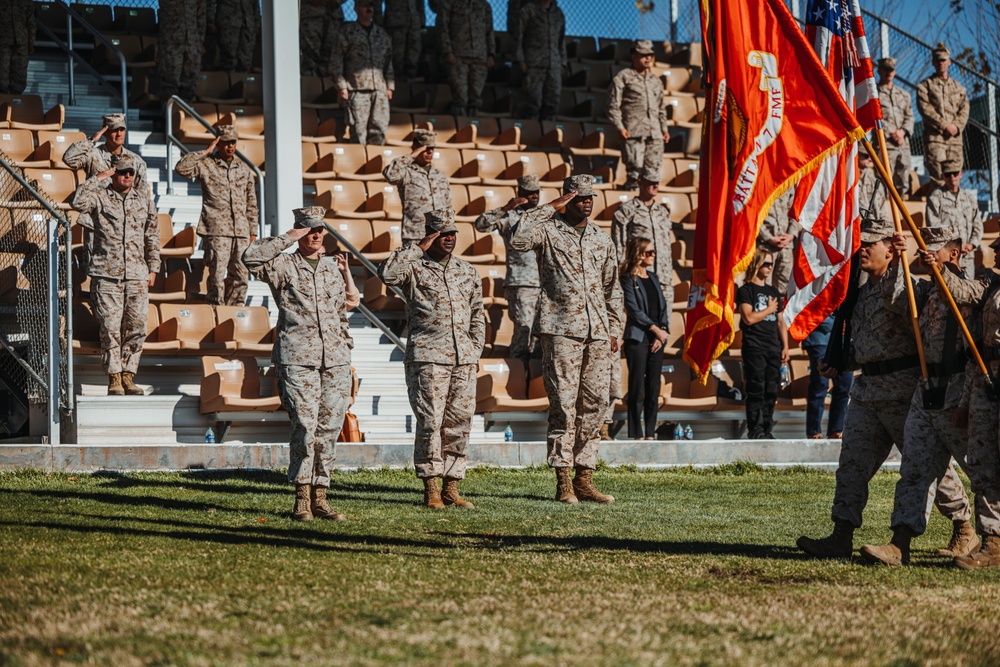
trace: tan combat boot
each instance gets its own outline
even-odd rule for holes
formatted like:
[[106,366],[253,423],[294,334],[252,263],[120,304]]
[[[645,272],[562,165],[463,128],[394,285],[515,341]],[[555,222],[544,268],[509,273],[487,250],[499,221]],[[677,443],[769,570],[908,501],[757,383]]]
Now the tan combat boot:
[[566,467],[556,468],[557,482],[557,490],[555,500],[569,504],[578,504],[579,500],[574,491],[574,486],[570,469]]
[[914,534],[912,530],[904,526],[894,528],[892,541],[884,545],[866,545],[861,548],[860,555],[867,561],[873,563],[879,563],[893,566],[908,565],[910,560],[910,543]]
[[969,570],[990,567],[996,567],[1000,566],[1000,537],[992,535],[984,535],[980,549],[976,552],[967,556],[959,556],[954,559],[955,565],[961,569]]
[[337,521],[346,521],[346,516],[332,508],[327,500],[327,487],[313,485],[312,488],[312,494],[311,513],[316,518]]
[[313,515],[311,509],[311,486],[308,484],[296,484],[296,500],[293,508],[292,519],[296,521],[313,521]]
[[441,493],[441,499],[444,505],[453,505],[457,507],[468,508],[475,508],[474,504],[462,498],[459,494],[458,486],[459,480],[455,478],[444,477],[444,488]]
[[443,509],[445,505],[442,500],[437,477],[424,478],[424,505],[429,508],[436,509]]
[[594,470],[583,468],[576,468],[576,476],[573,481],[573,486],[576,497],[581,501],[590,501],[602,504],[609,504],[614,502],[614,497],[600,492],[593,481]]
[[124,396],[125,392],[122,383],[122,373],[109,373],[108,393],[109,396]]
[[971,522],[967,521],[953,521],[953,534],[947,547],[936,551],[936,555],[954,558],[962,556],[967,556],[977,551],[980,546],[980,541]]
[[123,371],[121,374],[121,382],[125,394],[130,395],[144,395],[144,391],[134,383],[134,373],[127,371]]
[[847,521],[841,520],[836,520],[832,534],[825,538],[816,539],[803,536],[797,540],[797,546],[809,555],[817,558],[846,559],[851,557],[853,550],[853,540],[854,526]]
[[600,439],[603,441],[608,441],[612,440],[609,430],[609,424],[605,422],[601,425],[600,432]]

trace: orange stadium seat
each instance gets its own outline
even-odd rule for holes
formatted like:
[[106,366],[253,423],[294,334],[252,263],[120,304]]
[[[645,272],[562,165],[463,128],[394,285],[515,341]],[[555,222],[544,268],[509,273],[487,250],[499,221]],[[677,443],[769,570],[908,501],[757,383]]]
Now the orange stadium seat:
[[365,209],[365,203],[368,197],[364,182],[358,181],[336,181],[318,180],[315,185],[317,193],[314,204],[327,208],[332,213],[332,217],[373,219],[382,217],[380,212],[372,213]]
[[369,181],[382,179],[381,171],[369,159],[365,146],[358,144],[346,143],[342,144],[321,144],[319,148],[321,157],[325,150],[329,150],[333,157],[333,166],[337,179],[344,180],[354,180]]
[[71,208],[69,203],[72,199],[77,188],[76,171],[69,169],[56,169],[48,168],[42,169],[28,168],[23,171],[26,180],[34,180],[43,191],[56,202],[61,209],[67,209]]
[[127,34],[157,36],[157,23],[154,9],[147,7],[117,7],[115,14],[115,30]]
[[410,147],[412,144],[414,125],[410,114],[396,111],[391,113],[386,135],[386,145],[393,146]]
[[76,12],[81,14],[85,20],[101,33],[115,33],[115,27],[111,5],[94,4],[74,3],[73,8]]
[[664,411],[700,409],[705,410],[711,410],[716,406],[717,400],[716,396],[718,381],[713,375],[709,374],[705,386],[692,377],[692,373],[689,367],[681,361],[671,364],[667,364],[663,376],[664,382],[661,386],[661,395]]
[[219,125],[236,125],[240,136],[241,140],[256,138],[262,139],[264,132],[264,117],[263,108],[259,106],[218,104]]
[[497,260],[496,253],[493,248],[496,241],[502,245],[502,240],[491,234],[478,235],[472,223],[459,221],[455,223],[458,231],[454,253],[466,261],[476,264],[494,264]]
[[[455,148],[443,148],[439,146],[434,152],[434,167],[447,176],[450,183],[463,184],[479,183],[478,164],[475,159],[469,160],[468,156],[469,150],[461,151]],[[481,155],[488,151],[480,151]]]
[[[191,116],[179,106],[174,106],[172,114],[172,121],[173,131],[180,141],[202,144],[210,144],[217,135],[203,126],[197,119]],[[216,126],[226,123],[220,122],[219,115],[216,105],[205,103],[195,103],[190,105],[197,114],[201,116],[209,125]]]
[[346,129],[339,126],[335,118],[320,118],[316,110],[303,108],[301,113],[302,137],[303,142],[320,143],[329,143],[346,141]]
[[515,195],[514,187],[507,186],[495,186],[469,185],[469,202],[466,207],[458,212],[456,219],[460,220],[471,221],[486,211],[501,207],[511,200]]
[[477,376],[476,413],[496,412],[543,411],[548,408],[548,399],[544,395],[539,398],[528,398],[528,378],[524,362],[518,359],[480,359],[479,364],[479,372]]
[[72,348],[74,354],[96,355],[101,353],[100,336],[100,324],[93,312],[91,304],[87,301],[74,301],[73,306],[73,333]]
[[582,145],[584,137],[582,124],[578,122],[566,121],[542,121],[543,135],[541,141],[541,147],[548,149],[568,149],[574,152],[578,150],[587,152],[588,148],[576,148]]
[[23,129],[1,129],[0,134],[0,149],[11,158],[15,166],[22,167],[49,168],[50,164],[49,159],[38,159],[34,143],[34,135],[31,130]]
[[38,142],[38,147],[35,155],[40,159],[47,159],[51,168],[69,168],[62,160],[65,151],[71,144],[87,138],[83,132],[63,131],[42,131],[37,132]]
[[410,147],[383,145],[368,145],[366,149],[370,164],[369,168],[381,174],[384,169],[392,160],[412,153]]
[[202,361],[202,377],[200,391],[200,413],[205,414],[234,411],[260,411],[273,412],[281,409],[281,400],[279,396],[261,396],[259,368],[256,359],[251,356],[229,358],[214,356],[203,356]]
[[215,342],[235,341],[237,352],[261,355],[270,355],[275,341],[276,331],[271,325],[267,308],[262,306],[216,306],[216,314],[218,322],[214,332]]
[[143,346],[143,353],[171,355],[177,353],[180,348],[180,340],[161,340],[160,333],[160,328],[161,322],[159,310],[155,303],[149,303],[147,321],[147,336]]
[[164,303],[159,306],[162,320],[159,333],[161,341],[175,340],[180,342],[180,352],[198,354],[207,352],[228,351],[236,351],[236,341],[217,342],[213,339],[216,322],[213,307],[208,304],[178,304]]
[[154,303],[165,302],[181,302],[186,301],[187,297],[186,281],[187,275],[184,270],[179,269],[173,271],[165,276],[162,272],[156,274],[153,286],[149,288],[148,295],[149,301]]
[[595,38],[591,36],[567,36],[565,39],[568,57],[573,60],[579,61],[585,58],[593,58],[597,53],[597,42]]
[[474,148],[476,139],[476,127],[470,123],[459,128],[454,116],[442,114],[414,114],[413,119],[414,126],[430,129],[436,132],[436,142],[439,148],[443,147],[457,149]]
[[26,129],[36,131],[43,130],[58,131],[62,130],[65,117],[65,110],[62,104],[57,104],[47,111],[44,111],[41,98],[36,95],[20,95],[0,94],[0,121],[5,121],[8,128],[15,129]]
[[405,303],[395,293],[388,289],[379,277],[373,276],[365,282],[363,289],[363,303],[370,309],[377,312],[382,311],[393,311],[397,312],[405,310]]
[[402,245],[401,234],[401,221],[389,220],[371,220],[373,237],[370,251],[363,254],[372,262],[384,261],[389,255],[393,249]]
[[173,223],[170,214],[158,213],[159,234],[161,245],[160,258],[178,258],[189,259],[194,252],[196,243],[196,230],[194,226],[188,226],[175,234],[173,230]]

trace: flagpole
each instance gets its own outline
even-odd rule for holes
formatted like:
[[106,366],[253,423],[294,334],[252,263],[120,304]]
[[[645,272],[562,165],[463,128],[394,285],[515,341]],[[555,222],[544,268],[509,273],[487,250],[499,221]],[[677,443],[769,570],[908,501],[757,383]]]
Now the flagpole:
[[[917,308],[906,250],[900,252],[900,260],[903,270],[910,313],[920,365],[922,377],[926,385],[928,378],[928,371],[925,352],[919,326],[919,314]],[[883,165],[887,165],[889,161],[885,137],[881,119],[876,123],[876,133],[879,141],[880,155]],[[890,203],[890,208],[896,233],[901,233],[902,229],[899,210],[898,211],[894,199]],[[891,179],[887,186],[891,187]]]
[[[987,388],[991,396],[995,390],[991,375],[980,353],[960,311],[941,274],[939,268],[936,264],[930,266],[932,275],[938,286],[942,289],[952,313],[960,327],[968,347],[985,378]],[[872,146],[866,138],[862,138],[863,145],[872,157],[877,171],[885,183],[893,201],[904,218],[920,249],[926,253],[928,250],[912,218],[903,205],[901,197],[895,188],[889,175],[881,160],[877,159]]]

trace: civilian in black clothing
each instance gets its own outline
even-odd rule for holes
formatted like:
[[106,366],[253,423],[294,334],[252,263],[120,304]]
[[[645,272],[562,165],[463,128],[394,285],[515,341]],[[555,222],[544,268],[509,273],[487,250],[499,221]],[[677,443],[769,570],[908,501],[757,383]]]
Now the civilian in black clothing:
[[764,248],[759,247],[745,275],[749,277],[736,293],[736,303],[741,317],[742,345],[742,354],[746,387],[746,409],[748,433],[751,439],[772,439],[773,416],[779,385],[781,364],[789,360],[787,329],[783,318],[778,314],[783,310],[782,297],[778,290],[766,283],[773,270],[773,254]]
[[652,240],[636,236],[628,241],[624,261],[619,269],[627,318],[624,334],[624,351],[628,368],[628,438],[652,440],[656,425],[662,363],[667,342],[670,313],[657,277],[649,268],[654,265],[656,255]]

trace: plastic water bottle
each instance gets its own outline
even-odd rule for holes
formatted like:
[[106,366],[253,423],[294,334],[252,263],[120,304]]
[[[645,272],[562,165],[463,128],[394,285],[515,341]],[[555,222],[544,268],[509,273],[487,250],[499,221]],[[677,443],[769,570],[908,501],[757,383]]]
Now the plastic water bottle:
[[674,434],[674,440],[683,440],[685,436],[685,432],[681,424],[679,423],[675,425]]
[[216,437],[213,429],[210,427],[206,430],[205,437],[205,443],[216,443]]
[[789,385],[791,381],[790,379],[790,375],[788,366],[783,364],[780,369],[780,387],[783,389]]
[[684,440],[693,440],[694,436],[693,429],[689,423],[684,429]]
[[504,442],[513,442],[513,432],[511,427],[509,423],[507,423],[504,433]]

